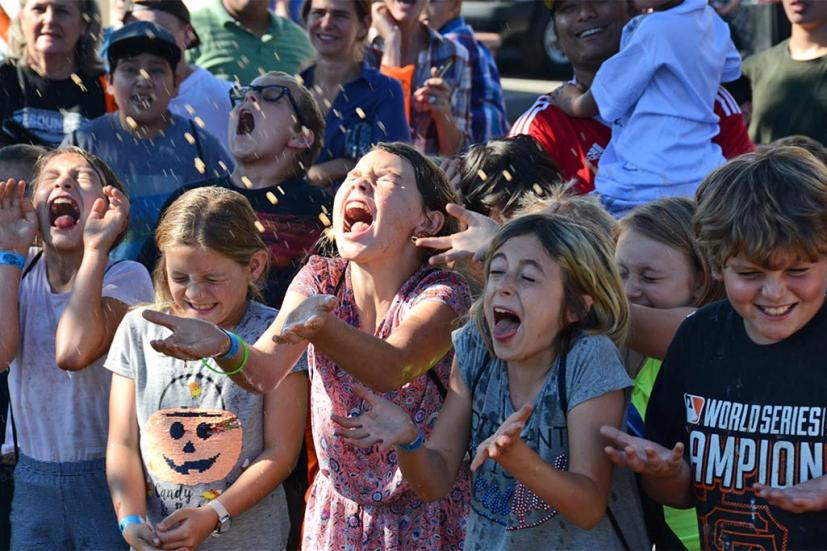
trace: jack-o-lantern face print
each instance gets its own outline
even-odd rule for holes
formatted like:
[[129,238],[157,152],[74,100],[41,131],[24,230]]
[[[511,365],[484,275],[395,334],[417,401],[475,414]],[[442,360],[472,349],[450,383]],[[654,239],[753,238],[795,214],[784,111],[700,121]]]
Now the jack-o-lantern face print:
[[237,462],[242,448],[243,430],[235,414],[223,410],[209,409],[170,408],[156,411],[147,421],[145,429],[151,456],[147,467],[160,479],[169,483],[189,485],[208,483],[223,479],[228,475]]

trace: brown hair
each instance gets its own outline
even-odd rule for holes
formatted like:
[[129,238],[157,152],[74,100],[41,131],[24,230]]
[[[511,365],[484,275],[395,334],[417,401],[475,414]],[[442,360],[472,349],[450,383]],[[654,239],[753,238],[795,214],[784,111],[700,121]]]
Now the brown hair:
[[[78,73],[91,76],[97,76],[103,73],[103,63],[98,54],[102,35],[101,13],[96,0],[73,0],[79,9],[81,17],[87,24],[86,32],[81,34],[75,47],[73,60]],[[28,65],[27,54],[27,46],[20,19],[26,4],[27,0],[20,0],[20,12],[13,20],[9,30],[9,46],[7,57],[14,63]]]
[[[561,312],[561,329],[554,339],[555,353],[560,354],[568,353],[581,331],[593,335],[602,334],[608,336],[616,346],[622,346],[625,342],[629,320],[629,307],[613,256],[613,244],[607,235],[593,231],[592,227],[579,224],[563,216],[535,214],[516,218],[503,226],[492,241],[485,260],[485,272],[488,273],[492,258],[505,242],[513,238],[528,235],[535,236],[551,259],[559,265],[563,274],[564,302]],[[493,354],[492,340],[484,315],[482,297],[474,304],[471,314],[489,350]],[[565,318],[567,310],[573,312],[578,321],[569,324]],[[589,295],[594,302],[588,307],[583,295]]]
[[616,221],[606,210],[595,195],[581,195],[574,192],[575,180],[572,180],[565,184],[558,184],[552,187],[548,197],[532,200],[527,197],[520,201],[518,210],[514,213],[514,217],[532,214],[554,214],[563,216],[582,224],[589,224],[610,237],[613,233]]
[[816,158],[827,166],[827,147],[820,142],[806,135],[791,135],[776,140],[768,144],[758,147],[760,149],[784,146],[795,146],[806,150],[815,156]]
[[[46,165],[54,158],[65,155],[76,155],[82,157],[93,169],[101,182],[102,187],[111,186],[115,188],[128,197],[127,189],[119,178],[104,160],[76,146],[67,146],[60,149],[48,150],[40,156],[34,166],[32,177],[31,193],[34,193],[40,183],[41,174]],[[122,241],[126,234],[127,229],[125,227],[123,232],[118,236],[112,246],[113,250]]]
[[[369,28],[372,17],[371,8],[372,0],[350,0],[350,4],[353,5],[357,19],[361,22],[366,23]],[[312,4],[312,0],[304,0],[301,9],[301,15],[302,19],[306,24]]]
[[697,191],[697,210],[694,217],[694,227],[698,242],[717,272],[722,270],[726,261],[731,257],[741,255],[754,264],[773,269],[779,252],[796,254],[799,259],[815,261],[827,255],[827,168],[810,153],[800,147],[780,146],[760,150],[734,159],[714,171],[706,177]]
[[[183,194],[168,207],[161,218],[155,233],[155,242],[160,254],[159,260],[153,272],[153,280],[156,296],[156,307],[169,308],[173,302],[167,278],[165,256],[168,249],[176,245],[197,246],[217,252],[243,266],[248,266],[254,253],[268,250],[256,226],[256,215],[247,199],[239,193],[228,189],[213,186],[193,189]],[[252,298],[261,298],[260,289],[267,276],[266,268],[256,281],[250,284],[247,295]]]
[[[324,141],[325,127],[325,119],[315,99],[309,90],[295,77],[287,73],[279,71],[271,71],[261,76],[276,79],[278,83],[288,87],[302,117],[307,129],[313,133],[313,141],[297,158],[297,166],[293,177],[303,177],[316,160],[321,150]],[[293,130],[298,132],[302,130],[301,124],[296,117]]]

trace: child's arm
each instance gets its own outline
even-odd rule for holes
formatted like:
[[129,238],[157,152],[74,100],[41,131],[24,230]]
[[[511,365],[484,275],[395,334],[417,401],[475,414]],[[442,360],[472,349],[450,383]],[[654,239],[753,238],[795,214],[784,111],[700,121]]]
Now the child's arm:
[[615,390],[578,404],[568,413],[569,467],[567,471],[561,471],[545,461],[520,438],[519,434],[530,413],[530,404],[526,405],[504,422],[495,434],[478,446],[472,468],[476,468],[488,458],[493,459],[545,502],[578,527],[588,530],[596,526],[605,515],[607,504],[612,471],[611,463],[603,452],[603,441],[600,435],[600,426],[606,424],[616,427],[621,423],[625,401],[623,391]]
[[[31,202],[25,196],[25,183],[10,179],[0,183],[0,253],[9,253],[25,258],[37,232],[37,218]],[[10,259],[0,264],[0,312],[3,312],[3,328],[0,332],[0,370],[5,370],[17,354],[17,348],[19,340],[19,292],[22,268],[12,264]]]
[[[275,389],[264,396],[264,450],[227,490],[216,499],[224,506],[232,518],[236,518],[262,500],[288,476],[294,467],[302,444],[308,407],[307,392],[307,377],[305,373],[292,373]],[[174,512],[157,525],[158,535],[165,549],[196,549],[214,530],[218,521],[217,515],[211,507],[203,506],[185,508]]]
[[554,90],[549,96],[551,103],[555,105],[564,112],[570,116],[581,118],[591,118],[599,115],[599,110],[596,102],[590,90],[585,90],[580,86],[575,84],[567,83]]
[[367,402],[371,409],[357,417],[345,418],[333,415],[332,420],[342,427],[334,433],[356,446],[368,448],[378,444],[383,450],[395,445],[399,465],[405,478],[420,498],[426,501],[434,501],[446,495],[454,485],[470,437],[471,415],[471,392],[462,380],[455,358],[452,368],[447,395],[432,433],[428,441],[413,451],[406,451],[398,445],[415,442],[421,430],[415,425],[406,412],[394,404],[358,386],[354,387],[354,392]]
[[605,447],[605,452],[613,463],[641,474],[644,490],[656,502],[676,508],[688,508],[694,506],[694,498],[691,492],[690,468],[683,456],[684,444],[679,442],[670,450],[652,441],[632,436],[620,431],[615,426],[602,426],[600,431],[612,444]]
[[112,186],[107,186],[103,189],[108,200],[100,199],[96,200],[86,221],[83,234],[84,248],[81,264],[76,275],[68,303],[59,321],[56,336],[56,362],[59,368],[70,371],[76,371],[84,368],[107,352],[119,323],[130,307],[117,299],[102,296],[104,272],[108,261],[109,250],[117,237],[126,225],[129,208],[129,202],[125,195]]
[[752,486],[758,497],[764,499],[771,505],[793,513],[816,512],[827,509],[827,476],[823,476],[784,488],[774,488],[757,483]]
[[[132,379],[113,373],[110,395],[109,410],[109,431],[106,456],[106,474],[116,516],[119,521],[128,516],[135,515],[145,518],[146,512],[146,487],[139,447],[139,435],[135,399],[135,385]],[[146,523],[128,525],[123,534],[127,543],[135,549],[155,548],[160,546],[160,541],[155,535],[150,525]]]

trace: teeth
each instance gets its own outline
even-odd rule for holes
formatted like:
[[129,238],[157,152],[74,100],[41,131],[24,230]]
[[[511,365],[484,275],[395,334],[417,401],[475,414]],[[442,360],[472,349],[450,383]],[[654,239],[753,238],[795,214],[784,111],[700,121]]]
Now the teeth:
[[784,306],[782,307],[763,307],[762,309],[768,314],[772,316],[777,316],[782,315],[789,311],[792,306]]
[[53,202],[53,204],[67,204],[71,205],[75,202],[71,200],[71,199],[63,197],[58,197],[60,198],[56,198]]
[[578,37],[583,38],[585,38],[599,33],[603,31],[605,27],[595,27],[597,28],[588,29],[578,34]]

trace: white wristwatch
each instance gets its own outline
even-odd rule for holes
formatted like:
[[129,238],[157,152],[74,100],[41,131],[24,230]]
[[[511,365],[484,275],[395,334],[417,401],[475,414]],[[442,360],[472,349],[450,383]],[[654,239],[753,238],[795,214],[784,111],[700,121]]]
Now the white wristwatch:
[[231,516],[224,506],[217,500],[213,500],[207,503],[207,506],[213,509],[218,516],[218,523],[215,529],[211,534],[216,537],[227,532],[229,530],[231,523]]

